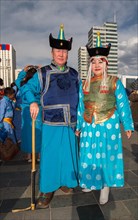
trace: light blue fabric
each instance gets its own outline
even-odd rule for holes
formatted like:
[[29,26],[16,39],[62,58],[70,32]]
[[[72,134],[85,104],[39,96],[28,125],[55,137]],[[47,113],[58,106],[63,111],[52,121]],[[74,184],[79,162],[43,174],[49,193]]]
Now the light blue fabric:
[[[72,188],[77,186],[78,184],[78,151],[77,140],[74,132],[71,127],[65,126],[53,126],[47,125],[43,122],[42,133],[42,145],[40,159],[40,191],[44,193],[51,192],[56,190],[60,187],[63,186],[67,186]],[[23,93],[25,95],[26,99],[29,103],[35,102],[35,95],[33,94],[40,94],[41,90],[38,74],[35,74],[32,79],[29,80],[28,84],[24,90]]]
[[15,91],[15,98],[16,100],[14,113],[13,122],[15,126],[15,134],[18,142],[21,141],[21,104],[22,100],[20,92],[17,86],[15,86],[17,85],[13,86],[13,88]]
[[[29,105],[23,104],[22,105],[22,109],[21,116],[22,120],[21,135],[21,150],[26,153],[32,153],[32,120],[30,114],[30,109]],[[40,153],[41,147],[42,131],[41,133],[42,125],[42,110],[40,105],[39,109],[39,113],[36,120],[35,121],[35,149],[36,153]]]
[[97,190],[101,189],[105,186],[112,187],[122,187],[124,184],[124,167],[123,162],[122,141],[120,127],[120,120],[123,125],[125,130],[134,130],[134,127],[130,108],[128,99],[124,87],[119,79],[117,82],[117,87],[115,91],[116,103],[117,108],[111,118],[104,122],[99,124],[94,124],[94,118],[91,124],[85,122],[83,117],[84,109],[83,98],[82,85],[80,85],[80,92],[79,97],[80,99],[78,109],[77,130],[81,130],[80,139],[80,145],[79,168],[79,183],[82,188],[94,189]]
[[15,83],[18,88],[19,90],[20,88],[20,84],[21,82],[25,77],[27,73],[23,70],[21,71],[20,71],[16,80],[15,79]]
[[41,89],[39,80],[38,73],[35,73],[33,77],[26,83],[28,84],[23,85],[21,88],[21,95],[23,96],[22,101],[25,103],[30,104],[34,102],[36,102],[40,105],[41,104],[40,101]]
[[[19,74],[19,76],[15,82],[19,89],[22,100],[20,106],[21,104],[21,121],[22,119],[21,126],[21,150],[26,153],[31,153],[32,151],[32,120],[30,114],[30,103],[26,98],[25,92],[24,92],[28,86],[28,84],[30,85],[31,78],[26,84],[25,84],[22,86],[20,86],[20,84],[23,79],[26,75],[26,73],[25,71],[21,71]],[[41,147],[41,139],[42,131],[41,133],[42,125],[42,111],[41,106],[40,106],[39,111],[39,113],[35,122],[35,147],[36,153],[40,153]],[[34,101],[40,105],[40,98],[40,92],[35,96],[34,97]]]
[[78,184],[78,149],[77,140],[73,131],[72,128],[63,126],[51,126],[43,124],[42,143],[42,147],[40,165],[40,191],[44,193],[51,192],[56,190],[60,187],[62,186],[66,186],[70,188],[76,187]]
[[7,132],[7,137],[12,139],[13,142],[16,143],[16,138],[14,130],[9,123],[5,122],[3,122],[3,119],[6,118],[13,118],[14,108],[14,103],[6,96],[4,96],[0,101],[0,121],[1,127],[3,124],[3,129],[4,127]]

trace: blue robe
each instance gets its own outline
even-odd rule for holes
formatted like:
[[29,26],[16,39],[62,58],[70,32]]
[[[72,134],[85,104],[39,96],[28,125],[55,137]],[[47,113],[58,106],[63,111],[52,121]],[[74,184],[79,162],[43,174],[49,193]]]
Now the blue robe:
[[[73,130],[70,126],[66,125],[67,126],[60,125],[56,126],[48,124],[44,121],[42,129],[42,146],[40,158],[41,158],[40,163],[40,191],[44,193],[51,192],[57,190],[60,186],[75,187],[78,185],[78,144],[77,139]],[[29,81],[27,86],[24,91],[24,94],[27,98],[30,103],[35,102],[34,94],[37,94],[41,92],[41,83],[38,74],[35,74],[31,80]],[[76,80],[77,82],[77,77]]]
[[4,118],[13,118],[14,110],[14,106],[13,101],[6,96],[4,96],[0,101],[0,128],[6,131],[7,133],[7,137],[13,139],[11,140],[15,143],[17,142],[16,139],[15,133],[14,130],[9,123],[3,121]]
[[15,126],[15,131],[16,137],[18,142],[21,142],[21,99],[20,92],[17,87],[18,86],[13,86],[13,88],[15,91],[15,97],[16,101],[14,113],[13,122]]
[[[21,150],[26,153],[32,153],[32,120],[30,114],[30,103],[27,101],[23,91],[24,91],[25,88],[28,82],[22,86],[20,86],[21,81],[23,80],[26,75],[26,72],[22,70],[19,74],[17,79],[15,82],[20,92],[21,99],[21,122]],[[35,123],[35,130],[36,134],[35,143],[35,149],[36,153],[40,153],[41,147],[41,141],[42,131],[41,133],[42,125],[42,113],[40,103],[40,93],[36,96],[35,97],[35,102],[37,102],[40,107],[40,110]]]
[[79,168],[79,185],[83,188],[87,188],[93,190],[97,190],[101,189],[105,186],[112,187],[120,187],[124,186],[124,166],[123,162],[122,141],[121,135],[120,122],[122,123],[125,131],[130,130],[134,131],[134,127],[130,108],[128,99],[124,88],[120,80],[117,80],[116,91],[115,89],[116,105],[116,109],[111,117],[106,121],[96,125],[93,117],[92,123],[88,123],[83,119],[84,107],[83,98],[84,96],[82,90],[82,85],[80,85],[79,103],[78,108],[77,126],[77,130],[81,130],[80,137],[80,145]]

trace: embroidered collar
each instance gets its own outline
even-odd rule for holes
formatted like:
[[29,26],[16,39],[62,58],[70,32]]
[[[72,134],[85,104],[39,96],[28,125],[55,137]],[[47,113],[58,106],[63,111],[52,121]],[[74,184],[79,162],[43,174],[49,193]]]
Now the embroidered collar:
[[67,65],[66,64],[63,66],[62,67],[57,65],[52,59],[51,65],[55,67],[59,70],[61,71],[65,71],[67,69]]

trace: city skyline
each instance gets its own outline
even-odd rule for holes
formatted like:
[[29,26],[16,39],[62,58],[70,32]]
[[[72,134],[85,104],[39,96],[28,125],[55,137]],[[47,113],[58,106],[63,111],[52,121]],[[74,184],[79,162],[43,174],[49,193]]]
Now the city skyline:
[[51,33],[57,39],[60,24],[63,22],[66,40],[73,36],[73,47],[69,54],[68,64],[77,69],[78,63],[78,50],[81,46],[85,46],[88,41],[88,31],[94,26],[100,26],[105,22],[112,22],[116,20],[118,28],[118,36],[119,74],[125,74],[138,75],[138,66],[137,61],[138,57],[137,46],[138,42],[137,38],[138,22],[137,24],[138,17],[137,12],[138,6],[137,1],[118,1],[109,0],[105,1],[75,1],[51,1],[34,0],[26,1],[21,0],[7,1],[0,0],[1,8],[0,40],[2,44],[12,44],[16,51],[16,60],[17,68],[22,68],[28,64],[35,64],[47,65],[51,60],[51,54],[50,56],[51,49],[49,45],[49,34]]

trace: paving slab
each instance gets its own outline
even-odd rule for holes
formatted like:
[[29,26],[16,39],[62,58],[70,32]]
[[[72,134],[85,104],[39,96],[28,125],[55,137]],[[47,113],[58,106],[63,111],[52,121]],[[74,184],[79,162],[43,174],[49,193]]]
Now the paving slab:
[[[109,202],[103,206],[99,204],[99,195],[100,191],[92,191],[88,193],[82,192],[80,187],[76,187],[70,194],[63,193],[60,189],[56,191],[53,198],[49,208],[45,209],[38,209],[13,213],[12,214],[12,210],[17,209],[23,210],[22,209],[30,206],[31,202],[31,164],[24,161],[22,152],[18,153],[13,160],[0,163],[0,220],[138,220],[138,162],[138,131],[135,131],[132,136],[132,139],[128,140],[123,132],[122,136],[123,138],[124,162],[125,168],[125,186],[122,188],[110,188]],[[37,200],[39,192],[39,163],[36,163],[36,189],[35,191]]]

